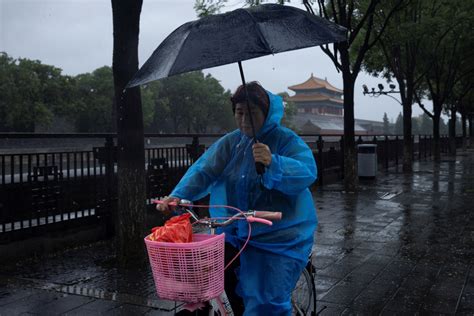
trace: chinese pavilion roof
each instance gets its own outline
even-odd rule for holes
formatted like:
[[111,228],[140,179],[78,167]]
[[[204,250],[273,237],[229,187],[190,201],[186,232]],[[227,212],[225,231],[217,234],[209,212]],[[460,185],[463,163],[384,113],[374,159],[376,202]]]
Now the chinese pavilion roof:
[[297,94],[295,95],[287,98],[288,101],[305,102],[303,101],[328,101],[343,104],[343,99],[338,99],[323,95],[301,95]]
[[288,87],[289,89],[294,91],[301,90],[310,90],[324,88],[331,91],[337,92],[342,94],[344,92],[343,91],[333,86],[326,80],[321,79],[313,76],[311,73],[311,77],[303,83],[295,85]]

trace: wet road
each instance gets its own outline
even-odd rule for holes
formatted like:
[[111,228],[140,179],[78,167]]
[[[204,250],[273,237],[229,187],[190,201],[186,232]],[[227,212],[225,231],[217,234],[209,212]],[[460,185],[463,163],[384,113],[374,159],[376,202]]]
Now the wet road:
[[[434,164],[431,160],[414,164],[414,174],[406,175],[394,169],[378,174],[377,180],[361,181],[359,194],[345,193],[339,184],[326,186],[314,194],[319,213],[320,224],[317,231],[313,259],[317,269],[318,310],[325,308],[321,315],[377,315],[449,314],[474,315],[474,151],[460,152],[455,159],[444,156],[440,164]],[[174,304],[156,299],[152,278],[147,265],[138,265],[132,269],[120,269],[115,266],[115,259],[108,243],[102,242],[87,247],[72,249],[56,255],[19,262],[15,265],[0,267],[0,315],[38,314],[43,315],[116,315],[169,315]]]

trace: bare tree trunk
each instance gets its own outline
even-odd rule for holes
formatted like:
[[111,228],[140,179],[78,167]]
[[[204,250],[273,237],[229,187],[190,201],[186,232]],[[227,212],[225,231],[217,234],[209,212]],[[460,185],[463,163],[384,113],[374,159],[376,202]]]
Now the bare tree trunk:
[[457,112],[455,107],[452,107],[450,113],[451,111],[451,117],[449,121],[449,151],[450,155],[456,155],[456,138],[455,140],[456,133],[456,129],[455,131],[456,125],[456,112]]
[[462,147],[464,151],[469,145],[469,141],[467,137],[467,116],[465,112],[465,109],[464,109],[460,111],[461,116],[462,132]]
[[413,80],[406,80],[407,84],[405,86],[405,81],[402,79],[398,80],[401,98],[402,98],[403,116],[403,161],[402,168],[403,172],[409,173],[412,172],[413,153],[412,130],[412,114],[413,92]]
[[474,118],[472,114],[469,114],[467,117],[469,124],[469,139],[468,146],[471,147],[474,143],[474,128],[473,124],[474,122]]
[[436,110],[436,108],[434,112],[433,123],[433,141],[434,139],[433,153],[434,161],[439,162],[440,160],[440,128],[439,130],[440,118],[441,110]]
[[113,68],[115,95],[117,107],[118,164],[117,174],[118,178],[118,208],[116,216],[116,228],[117,254],[122,264],[136,262],[137,258],[143,258],[143,245],[145,210],[145,163],[142,107],[141,103],[140,88],[136,87],[123,92],[124,87],[138,69],[138,48],[139,22],[142,4],[142,0],[112,0],[114,38],[113,59]]
[[403,172],[407,172],[408,173],[412,172],[413,149],[412,134],[412,104],[404,104],[403,107],[403,164],[402,168]]
[[[356,159],[354,121],[354,87],[355,81],[349,69],[346,71],[342,70],[343,76],[344,106],[344,184],[346,191],[353,192],[357,190],[358,183]],[[349,67],[348,49],[346,53],[341,53],[341,60],[347,58],[347,62],[342,62],[343,67]]]
[[462,130],[462,136],[464,140],[467,136],[467,117],[464,111],[462,112],[461,113]]
[[465,138],[467,137],[467,117],[466,113],[462,112],[461,114],[462,130],[462,137]]
[[472,114],[468,116],[469,126],[469,137],[472,138],[474,137],[474,127],[473,125],[474,117]]

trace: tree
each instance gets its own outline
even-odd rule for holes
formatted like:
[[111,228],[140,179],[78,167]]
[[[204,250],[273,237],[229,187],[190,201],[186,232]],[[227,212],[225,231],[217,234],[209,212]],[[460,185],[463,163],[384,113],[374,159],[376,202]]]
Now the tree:
[[[411,136],[414,132],[412,130],[412,106],[414,102],[414,92],[420,88],[425,70],[419,68],[419,53],[422,48],[421,40],[425,35],[424,29],[420,27],[420,23],[426,19],[427,12],[431,8],[430,3],[426,0],[413,0],[406,1],[406,5],[396,12],[387,25],[386,30],[380,38],[376,46],[369,52],[364,64],[364,68],[369,72],[373,74],[381,74],[390,81],[394,78],[398,84],[399,88],[400,97],[403,109],[403,137],[404,141],[403,168],[404,172],[412,172],[412,164],[413,150]],[[381,27],[385,24],[386,14],[385,10],[381,10],[376,12],[376,23]],[[394,5],[394,1],[387,1],[386,4]]]
[[48,65],[42,64],[39,60],[19,59],[14,59],[5,53],[0,53],[0,131],[11,132],[34,132],[37,125],[47,126],[51,124],[53,116],[58,115],[65,115],[71,113],[74,107],[74,98],[72,94],[73,88],[71,77],[61,75],[61,69]]
[[404,121],[402,113],[398,113],[400,114],[398,115],[394,126],[394,134],[399,135],[403,134],[403,127]]
[[467,126],[469,121],[469,138],[472,139],[474,138],[473,132],[473,128],[474,104],[474,89],[471,89],[466,95],[463,99],[460,107],[462,127],[462,134],[464,139],[466,139],[468,134]]
[[284,105],[284,115],[281,123],[282,125],[295,131],[295,132],[299,132],[297,128],[295,127],[293,123],[293,119],[297,112],[297,107],[295,103],[291,101],[288,101],[289,95],[287,92],[282,92],[277,94],[281,97],[282,97]]
[[209,74],[205,76],[201,71],[197,71],[163,79],[158,83],[152,83],[144,88],[154,104],[156,115],[161,114],[152,123],[154,131],[171,132],[194,132],[198,133],[217,132],[223,132],[227,131],[234,126],[230,101],[230,91],[225,91],[218,81]]
[[412,119],[411,117],[412,134],[413,135],[419,135],[420,133],[420,128],[419,119],[414,117]]
[[432,135],[433,129],[432,125],[433,123],[432,119],[425,113],[423,113],[420,117],[419,115],[420,123],[420,134],[428,135]]
[[391,133],[390,127],[390,123],[388,118],[387,113],[384,112],[383,121],[383,133],[386,135],[390,135]]
[[[473,20],[469,10],[469,5],[463,2],[454,2],[434,1],[431,18],[433,22],[424,26],[427,33],[427,37],[423,44],[423,49],[419,55],[424,64],[427,71],[424,77],[424,81],[429,97],[433,103],[433,113],[425,111],[433,120],[434,152],[434,157],[435,161],[440,161],[440,129],[443,125],[441,115],[444,105],[451,95],[456,84],[461,80],[472,75],[474,69],[472,64],[466,67],[463,61],[469,54],[463,47],[463,43],[469,42],[469,38],[472,38],[471,32],[465,32],[473,28]],[[421,98],[415,95],[417,101],[423,109]]]
[[76,82],[77,96],[77,103],[75,119],[76,130],[79,132],[112,132],[115,125],[112,121],[112,113],[114,94],[112,68],[105,66],[95,70],[91,73],[87,73],[78,75],[74,78]]
[[[464,143],[467,135],[466,130],[467,113],[472,110],[473,103],[474,81],[472,74],[474,67],[474,56],[472,52],[474,49],[474,38],[470,33],[465,35],[468,39],[464,38],[460,44],[460,57],[461,61],[460,70],[457,80],[451,92],[446,101],[446,106],[451,117],[449,129],[450,151],[451,154],[456,154],[456,149],[455,138],[456,134],[462,134]],[[456,115],[458,112],[461,116],[461,120],[459,123]]]
[[[80,74],[73,78],[75,80],[77,105],[76,105],[74,121],[78,132],[113,132],[115,124],[113,120],[114,93],[113,76],[112,67],[104,66],[95,70],[91,73]],[[143,106],[144,126],[150,125],[154,112],[154,107],[147,97],[143,99],[142,106]],[[141,91],[146,91],[143,87]]]
[[132,263],[143,255],[143,242],[145,211],[145,173],[144,130],[140,88],[136,87],[124,91],[125,86],[138,69],[138,45],[139,23],[142,4],[142,0],[112,0],[113,26],[113,61],[112,65],[114,81],[115,101],[117,117],[118,159],[117,177],[118,185],[118,209],[115,223],[118,257],[121,264]]

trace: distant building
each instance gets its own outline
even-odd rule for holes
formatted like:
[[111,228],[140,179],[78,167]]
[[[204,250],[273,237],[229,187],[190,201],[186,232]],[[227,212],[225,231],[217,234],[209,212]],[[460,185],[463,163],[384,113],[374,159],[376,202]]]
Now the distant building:
[[[289,89],[295,92],[295,95],[288,97],[284,100],[292,102],[297,106],[297,112],[293,120],[293,124],[301,133],[332,134],[342,135],[344,131],[344,126],[343,117],[344,113],[343,104],[343,91],[330,84],[327,80],[318,78],[311,74],[311,77],[303,83],[290,86]],[[383,134],[383,122],[355,119],[355,125],[354,127],[356,135],[378,134]]]
[[297,105],[298,113],[308,113],[322,115],[330,115],[343,116],[343,98],[342,100],[343,91],[331,85],[326,79],[324,80],[315,77],[311,73],[311,77],[303,83],[287,87],[295,92],[294,96],[288,98],[288,101],[292,101]]

